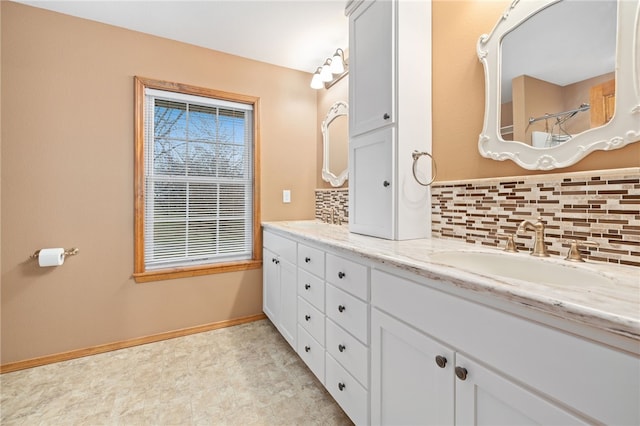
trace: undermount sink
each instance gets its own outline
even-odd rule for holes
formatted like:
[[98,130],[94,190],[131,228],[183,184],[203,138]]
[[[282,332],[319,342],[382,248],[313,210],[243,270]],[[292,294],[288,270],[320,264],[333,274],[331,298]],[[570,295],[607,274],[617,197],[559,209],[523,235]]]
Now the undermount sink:
[[526,255],[503,253],[475,252],[463,251],[450,251],[431,254],[430,258],[433,262],[461,269],[466,271],[483,275],[489,275],[497,277],[514,279],[537,283],[555,284],[564,286],[585,284],[596,285],[606,285],[613,284],[614,280],[596,271],[591,270],[572,264],[563,264]]

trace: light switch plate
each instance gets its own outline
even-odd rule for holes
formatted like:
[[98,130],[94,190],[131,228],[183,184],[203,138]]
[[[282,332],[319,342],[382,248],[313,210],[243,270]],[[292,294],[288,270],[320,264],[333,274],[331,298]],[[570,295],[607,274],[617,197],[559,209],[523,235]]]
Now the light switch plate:
[[291,201],[291,191],[289,190],[283,190],[282,197],[283,204],[284,203],[290,203]]

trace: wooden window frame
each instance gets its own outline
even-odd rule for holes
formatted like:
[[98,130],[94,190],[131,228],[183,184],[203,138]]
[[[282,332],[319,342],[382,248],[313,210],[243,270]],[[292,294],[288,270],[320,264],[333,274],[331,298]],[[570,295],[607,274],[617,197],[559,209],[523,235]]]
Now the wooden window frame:
[[[260,154],[259,109],[260,99],[256,97],[226,92],[194,86],[136,76],[134,80],[134,269],[133,278],[138,283],[246,270],[255,269],[262,267],[262,248],[260,221]],[[144,122],[145,88],[155,89],[178,93],[230,101],[253,105],[253,210],[252,259],[232,262],[224,262],[193,266],[145,270],[144,237],[145,216],[144,211],[145,189],[144,150],[145,143]]]

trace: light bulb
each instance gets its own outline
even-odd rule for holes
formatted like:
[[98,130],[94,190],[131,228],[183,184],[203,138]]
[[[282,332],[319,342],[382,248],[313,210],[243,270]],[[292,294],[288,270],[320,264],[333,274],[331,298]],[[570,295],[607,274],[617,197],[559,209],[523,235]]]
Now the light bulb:
[[311,88],[316,89],[320,89],[323,87],[323,83],[322,79],[320,75],[321,70],[320,66],[318,69],[313,75],[310,85]]
[[345,71],[344,64],[343,52],[341,48],[337,49],[332,59],[331,64],[331,70],[332,74],[341,74]]
[[331,60],[327,58],[327,60],[321,69],[320,76],[323,82],[328,82],[332,80],[333,78],[332,73],[330,69],[330,64]]

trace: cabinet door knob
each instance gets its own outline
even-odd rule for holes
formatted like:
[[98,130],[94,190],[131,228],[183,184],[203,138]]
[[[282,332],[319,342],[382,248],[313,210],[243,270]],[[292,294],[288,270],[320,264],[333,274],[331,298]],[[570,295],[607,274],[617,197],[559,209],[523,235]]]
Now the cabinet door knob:
[[309,316],[311,315],[305,315],[305,320],[308,321],[309,321],[311,317]]
[[342,391],[345,389],[346,385],[343,383],[339,382],[338,385],[339,390]]
[[276,262],[276,258],[272,258],[272,263],[275,263]]
[[343,311],[347,308],[343,305],[339,305],[338,307],[338,311],[341,312],[345,312]]
[[384,120],[388,120],[390,117],[391,116],[387,113],[384,113],[383,118]]
[[339,343],[338,348],[340,352],[344,352],[344,351],[346,348],[346,346],[342,344],[340,344]]
[[311,260],[309,257],[305,257],[305,263],[309,263]]
[[441,368],[445,368],[447,361],[448,360],[444,357],[439,355],[435,357],[436,364]]
[[311,346],[305,346],[305,352],[309,352],[311,348],[309,347]]
[[338,272],[338,275],[339,279],[342,279],[347,275],[343,272]]
[[276,265],[280,263],[281,262],[277,259],[276,258],[275,263]]
[[465,368],[457,366],[456,368],[455,366],[455,373],[457,377],[461,380],[466,380],[468,372],[467,371]]
[[388,187],[390,184],[390,182],[385,180],[383,183],[383,185],[384,187]]
[[305,284],[304,288],[307,290],[309,290],[311,286],[311,285],[307,283],[308,284]]

